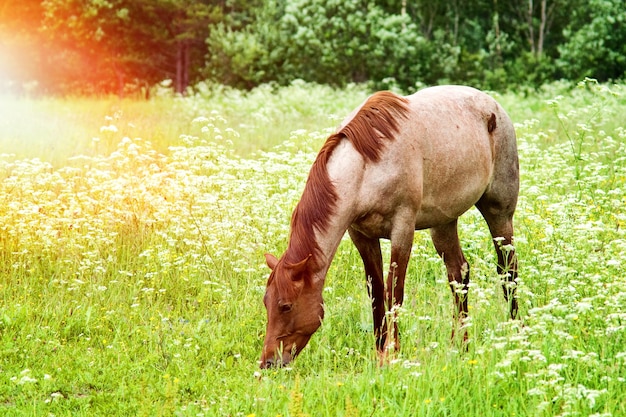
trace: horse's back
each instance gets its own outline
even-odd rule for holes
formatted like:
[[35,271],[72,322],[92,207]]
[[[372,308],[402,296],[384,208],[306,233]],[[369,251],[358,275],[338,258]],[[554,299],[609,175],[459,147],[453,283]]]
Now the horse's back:
[[422,211],[434,206],[451,218],[457,217],[472,206],[487,192],[503,194],[495,197],[505,199],[513,195],[516,202],[519,172],[515,131],[510,117],[494,98],[474,88],[462,86],[440,86],[425,89],[410,96],[411,115],[401,137],[407,142],[400,146],[412,148],[406,144],[411,143],[420,150],[411,157],[425,161],[415,179],[424,183],[422,197]]
[[[398,134],[387,143],[381,161],[366,167],[361,188],[362,210],[368,213],[368,217],[386,218],[393,224],[393,212],[404,211],[413,212],[415,216],[415,229],[428,228],[454,220],[479,201],[486,192],[514,194],[516,200],[518,179],[517,156],[514,128],[510,118],[498,103],[488,95],[470,87],[456,86],[442,86],[428,88],[407,97],[409,110],[407,117],[400,121]],[[371,200],[372,194],[380,197]]]
[[497,101],[487,94],[473,88],[464,86],[438,86],[422,90],[408,97],[411,111],[410,117],[405,121],[404,130],[399,136],[401,142],[400,147],[408,147],[421,145],[422,156],[433,158],[440,156],[439,162],[445,165],[458,163],[456,156],[466,156],[468,162],[483,164],[517,163],[517,147],[514,127],[510,118]]
[[485,93],[471,87],[463,86],[448,85],[427,88],[407,97],[411,108],[411,118],[407,121],[412,124],[411,128],[415,129],[415,121],[423,129],[427,129],[426,135],[436,132],[449,133],[458,132],[455,136],[461,139],[470,132],[480,136],[483,140],[487,138],[483,133],[493,133],[497,140],[510,141],[515,141],[515,134],[512,121],[504,110],[495,99]]

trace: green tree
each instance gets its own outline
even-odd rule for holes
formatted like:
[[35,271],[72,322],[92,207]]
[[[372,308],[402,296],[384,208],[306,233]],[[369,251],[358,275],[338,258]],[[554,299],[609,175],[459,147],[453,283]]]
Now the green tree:
[[585,77],[592,77],[601,81],[621,79],[626,75],[626,6],[622,0],[589,0],[584,7],[580,7],[572,10],[570,24],[564,29],[565,42],[558,47],[560,54],[558,62],[559,68],[566,77],[572,80],[579,80]]
[[241,88],[251,88],[265,82],[282,80],[280,70],[282,35],[276,24],[284,14],[284,6],[283,2],[272,0],[265,0],[261,6],[252,1],[246,9],[247,13],[243,11],[227,13],[224,20],[209,26],[210,34],[206,40],[208,50],[204,74],[207,78],[224,84]]
[[442,79],[449,79],[456,65],[459,50],[448,42],[444,32],[440,31],[429,41],[407,13],[393,14],[373,1],[363,0],[344,1],[336,0],[297,0],[286,3],[270,0],[257,12],[258,19],[241,30],[222,24],[213,27],[209,39],[209,74],[220,82],[246,87],[262,82],[275,81],[282,84],[287,83],[295,78],[341,86],[347,83],[370,81],[377,87],[393,84],[408,90],[415,88],[416,81],[434,83]]
[[494,89],[516,88],[521,85],[539,86],[555,78],[566,78],[576,82],[587,75],[602,80],[623,78],[626,65],[626,8],[621,0],[527,0],[515,2],[495,0],[294,0],[6,0],[0,3],[0,73],[18,86],[37,79],[43,92],[123,93],[131,89],[148,91],[150,86],[164,79],[172,79],[176,91],[182,92],[199,80],[206,79],[242,88],[249,88],[268,82],[286,84],[297,78],[340,86],[353,82],[369,82],[375,88],[398,87],[409,92],[419,84],[459,83]]
[[[181,92],[193,81],[197,81],[198,72],[192,72],[203,65],[205,47],[204,40],[208,34],[208,24],[213,19],[219,19],[222,13],[219,7],[208,3],[189,0],[43,0],[42,5],[44,10],[43,31],[54,46],[55,53],[50,54],[48,58],[50,67],[59,69],[56,75],[59,84],[65,84],[62,88],[85,90],[89,92],[118,92],[121,96],[128,85],[146,86],[166,78],[174,79],[177,91]],[[73,80],[81,85],[72,86]]]

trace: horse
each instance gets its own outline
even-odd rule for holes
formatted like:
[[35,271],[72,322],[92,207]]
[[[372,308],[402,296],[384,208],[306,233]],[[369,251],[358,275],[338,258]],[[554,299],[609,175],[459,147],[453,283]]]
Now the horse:
[[[271,271],[263,300],[267,313],[267,325],[260,363],[261,368],[286,365],[298,355],[321,324],[324,316],[323,288],[327,271],[346,230],[362,258],[372,308],[375,344],[382,361],[390,351],[400,349],[396,313],[403,302],[405,277],[412,247],[415,230],[429,229],[434,246],[445,265],[456,308],[454,317],[462,322],[468,314],[469,265],[461,249],[457,229],[458,217],[475,205],[488,225],[497,255],[497,273],[507,278],[503,281],[504,298],[508,301],[512,320],[519,314],[515,290],[517,279],[517,260],[513,243],[513,218],[519,191],[519,166],[515,131],[512,121],[498,102],[488,95],[473,88],[462,86],[438,86],[424,89],[406,97],[387,91],[375,93],[354,110],[326,140],[313,163],[301,197],[292,214],[287,249],[280,259],[270,254],[264,256]],[[390,262],[385,285],[380,239],[390,239]]]

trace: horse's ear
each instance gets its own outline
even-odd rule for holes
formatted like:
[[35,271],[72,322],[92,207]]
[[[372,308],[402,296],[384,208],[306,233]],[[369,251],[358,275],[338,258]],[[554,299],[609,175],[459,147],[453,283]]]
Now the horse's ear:
[[267,253],[265,256],[266,262],[268,266],[271,270],[274,270],[278,262],[278,260],[274,255]]
[[309,255],[299,262],[294,264],[287,264],[286,267],[292,270],[293,274],[292,275],[292,279],[295,280],[299,280],[302,276],[301,272],[302,273],[306,268],[308,262],[311,258],[313,254],[309,254]]

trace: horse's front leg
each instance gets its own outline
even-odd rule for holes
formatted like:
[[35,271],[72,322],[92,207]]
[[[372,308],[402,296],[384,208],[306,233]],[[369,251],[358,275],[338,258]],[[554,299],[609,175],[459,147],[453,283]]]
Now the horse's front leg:
[[385,361],[388,354],[400,349],[399,334],[397,322],[399,309],[402,305],[404,297],[404,287],[407,268],[410,257],[414,232],[412,224],[410,228],[401,228],[392,232],[391,239],[391,251],[390,266],[387,279],[386,292],[386,317],[385,317],[387,332],[385,343],[381,352],[381,362]]
[[379,238],[370,238],[355,229],[351,228],[348,231],[351,238],[360,253],[364,265],[368,292],[372,305],[373,325],[377,351],[382,351],[384,346],[387,330],[385,322],[385,292],[382,265],[382,256]]
[[[446,268],[450,287],[455,300],[456,310],[455,315],[458,326],[462,326],[468,314],[468,301],[469,265],[466,260],[461,249],[457,229],[457,222],[456,220],[448,224],[436,227],[431,229],[431,238],[438,253],[444,261]],[[467,332],[463,331],[463,341],[467,343],[468,337]],[[455,333],[453,328],[453,339]]]

